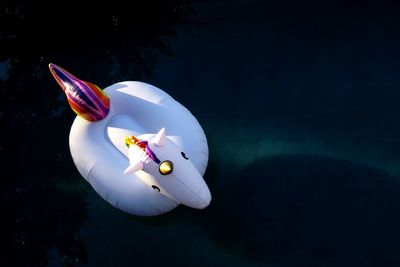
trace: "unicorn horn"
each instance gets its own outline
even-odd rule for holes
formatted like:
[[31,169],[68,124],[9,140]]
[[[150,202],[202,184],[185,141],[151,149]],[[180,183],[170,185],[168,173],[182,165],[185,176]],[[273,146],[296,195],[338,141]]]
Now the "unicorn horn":
[[73,111],[79,116],[89,121],[98,121],[107,116],[110,108],[110,99],[98,86],[88,82],[79,79],[64,69],[50,62],[49,67],[51,73],[66,95],[68,101]]

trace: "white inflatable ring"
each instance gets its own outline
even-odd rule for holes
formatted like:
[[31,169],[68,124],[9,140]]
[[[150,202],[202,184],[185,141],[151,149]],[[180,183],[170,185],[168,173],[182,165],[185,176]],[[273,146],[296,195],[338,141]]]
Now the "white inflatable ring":
[[[193,115],[184,107],[163,91],[151,85],[140,82],[121,82],[108,87],[104,91],[109,98],[110,103],[108,112],[105,117],[97,121],[89,121],[77,115],[71,128],[69,141],[72,158],[80,173],[92,186],[99,195],[115,207],[131,214],[149,216],[161,214],[169,211],[181,203],[196,208],[205,208],[210,202],[211,196],[207,186],[202,178],[178,177],[179,184],[183,181],[186,192],[182,196],[174,197],[182,192],[175,192],[179,186],[166,184],[173,178],[165,177],[152,177],[157,175],[144,169],[125,175],[124,171],[129,165],[129,150],[124,141],[125,136],[134,136],[152,143],[160,129],[165,128],[168,149],[174,150],[177,146],[182,152],[183,162],[189,157],[191,162],[201,176],[205,173],[208,160],[208,149],[206,137],[200,125]],[[151,144],[152,150],[156,149],[158,155],[163,155],[163,159],[170,159],[158,147]],[[161,180],[161,187],[168,189],[160,191],[160,186],[150,186],[152,182]],[[56,78],[55,68],[67,72],[58,66],[51,64],[50,69]],[[158,165],[153,161],[147,160],[152,162],[145,168],[151,168]],[[175,162],[181,162],[177,157],[172,156]]]

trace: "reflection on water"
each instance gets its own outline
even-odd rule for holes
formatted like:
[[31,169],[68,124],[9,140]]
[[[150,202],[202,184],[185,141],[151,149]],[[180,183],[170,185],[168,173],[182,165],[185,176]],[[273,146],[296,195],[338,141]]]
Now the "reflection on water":
[[[352,4],[329,6],[302,3],[290,5],[255,1],[218,1],[198,2],[172,1],[135,3],[135,8],[126,8],[124,1],[97,4],[94,12],[93,3],[57,2],[57,11],[49,11],[38,1],[0,2],[0,43],[0,122],[4,135],[0,148],[1,159],[12,169],[12,175],[3,178],[1,201],[6,204],[2,226],[6,231],[2,266],[188,266],[305,266],[400,266],[399,193],[400,106],[399,45],[398,16],[390,9],[379,8],[367,1],[358,15],[359,5]],[[210,207],[203,211],[181,207],[160,217],[146,218],[124,214],[101,199],[80,176],[72,162],[68,148],[68,134],[74,115],[47,69],[48,61],[60,64],[85,79],[104,87],[121,80],[144,80],[162,88],[187,107],[198,118],[208,137],[210,149],[210,162],[205,178],[214,196]],[[377,9],[381,15],[372,14]]]

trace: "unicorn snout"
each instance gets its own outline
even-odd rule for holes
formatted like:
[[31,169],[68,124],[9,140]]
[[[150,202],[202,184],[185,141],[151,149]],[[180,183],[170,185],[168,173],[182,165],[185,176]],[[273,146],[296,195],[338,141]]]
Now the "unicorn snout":
[[211,200],[211,194],[207,186],[205,189],[205,190],[198,195],[197,194],[198,200],[199,201],[196,201],[192,207],[195,208],[199,209],[203,209],[207,207],[210,204]]
[[186,181],[180,181],[181,185],[180,188],[171,194],[177,202],[184,205],[192,208],[201,209],[205,208],[210,204],[211,200],[211,194],[208,187],[201,176],[199,174],[199,177],[190,181],[189,183]]

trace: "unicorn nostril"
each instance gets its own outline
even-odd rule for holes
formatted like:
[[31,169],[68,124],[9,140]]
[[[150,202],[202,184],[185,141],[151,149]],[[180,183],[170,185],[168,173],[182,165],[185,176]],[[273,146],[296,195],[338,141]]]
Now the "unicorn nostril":
[[152,185],[152,187],[155,191],[160,192],[159,186],[158,188],[156,185]]
[[184,152],[181,152],[181,154],[184,159],[189,160],[189,159]]

